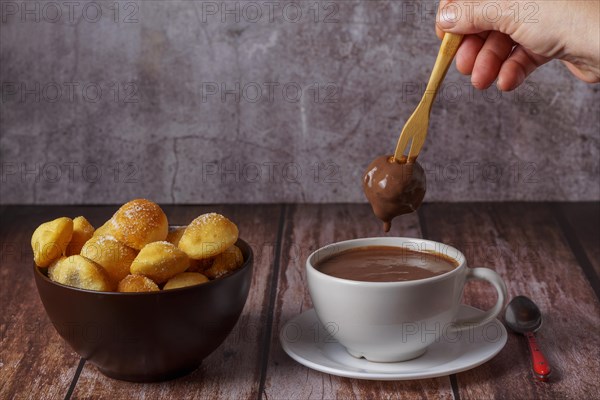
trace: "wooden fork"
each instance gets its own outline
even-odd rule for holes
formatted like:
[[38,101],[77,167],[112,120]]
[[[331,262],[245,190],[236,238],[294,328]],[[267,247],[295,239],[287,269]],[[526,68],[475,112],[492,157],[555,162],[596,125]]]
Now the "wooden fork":
[[[398,160],[402,163],[407,162],[411,163],[415,161],[424,143],[427,133],[431,109],[439,88],[458,49],[463,38],[463,35],[446,33],[443,39],[428,83],[424,94],[416,109],[407,121],[403,128],[398,141],[394,156],[394,160]],[[411,139],[412,139],[408,157],[404,155],[406,147]]]

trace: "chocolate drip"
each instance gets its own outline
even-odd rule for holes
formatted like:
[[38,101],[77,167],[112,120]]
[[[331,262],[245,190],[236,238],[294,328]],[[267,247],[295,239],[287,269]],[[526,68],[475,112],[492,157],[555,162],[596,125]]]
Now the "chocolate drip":
[[363,179],[363,190],[372,207],[374,213],[384,224],[385,233],[390,230],[392,218],[415,211],[420,205],[424,197],[426,189],[426,179],[424,170],[416,161],[402,163],[395,161],[392,156],[379,156],[368,167]]

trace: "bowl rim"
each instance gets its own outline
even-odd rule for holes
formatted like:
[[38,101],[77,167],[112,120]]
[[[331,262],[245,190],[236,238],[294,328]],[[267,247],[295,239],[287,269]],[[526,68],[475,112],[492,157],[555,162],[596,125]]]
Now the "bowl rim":
[[[106,291],[99,291],[79,288],[62,284],[51,280],[42,270],[47,268],[38,267],[34,262],[33,264],[34,274],[38,274],[39,278],[46,282],[61,288],[64,288],[78,292],[89,293],[97,295],[120,296],[144,296],[169,295],[166,293],[180,293],[185,291],[196,290],[200,287],[204,287],[216,285],[222,281],[234,276],[240,274],[250,266],[253,262],[254,256],[253,248],[244,240],[239,237],[235,244],[242,243],[248,250],[248,255],[241,267],[231,273],[219,278],[200,284],[173,289],[148,292],[128,292]],[[170,226],[170,228],[178,228],[182,226]]]

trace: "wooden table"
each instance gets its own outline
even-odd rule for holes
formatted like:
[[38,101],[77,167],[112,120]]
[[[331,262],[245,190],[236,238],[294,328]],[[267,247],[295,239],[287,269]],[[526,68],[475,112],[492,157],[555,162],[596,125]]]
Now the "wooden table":
[[[526,344],[522,337],[510,334],[505,348],[492,360],[479,367],[454,375],[432,379],[392,382],[366,381],[338,377],[311,370],[295,362],[283,352],[277,334],[285,322],[311,306],[305,283],[303,264],[308,254],[320,246],[343,239],[381,235],[381,228],[366,205],[266,205],[166,206],[165,210],[172,224],[185,224],[201,213],[212,211],[223,213],[239,224],[241,234],[253,247],[256,253],[255,270],[250,294],[242,316],[232,334],[194,373],[182,378],[158,384],[135,384],[108,379],[72,351],[58,335],[46,316],[36,291],[31,271],[30,235],[39,223],[58,217],[85,215],[97,227],[115,211],[114,207],[61,207],[0,206],[1,228],[0,302],[1,306],[0,398],[52,399],[57,398],[183,398],[232,399],[262,398],[275,399],[313,398],[402,398],[507,399],[560,398],[587,399],[600,397],[600,283],[600,208],[598,203],[475,203],[471,204],[427,204],[416,214],[406,216],[395,222],[391,235],[428,238],[452,244],[465,252],[470,265],[492,267],[506,280],[510,297],[523,294],[535,299],[545,315],[544,325],[539,333],[539,341],[555,371],[550,383],[536,383],[532,378]],[[481,308],[489,307],[494,300],[493,289],[484,283],[474,282],[465,289],[465,302]]]

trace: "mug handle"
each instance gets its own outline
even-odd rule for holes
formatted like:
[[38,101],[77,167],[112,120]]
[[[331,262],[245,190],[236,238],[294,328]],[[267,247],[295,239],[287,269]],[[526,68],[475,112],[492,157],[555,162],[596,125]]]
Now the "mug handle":
[[467,274],[465,284],[471,280],[484,280],[492,284],[496,290],[498,298],[495,305],[490,309],[486,311],[478,317],[472,319],[455,321],[454,324],[454,330],[459,331],[483,325],[491,321],[501,312],[504,307],[504,303],[507,296],[507,291],[505,283],[499,275],[493,270],[486,268],[467,268]]

